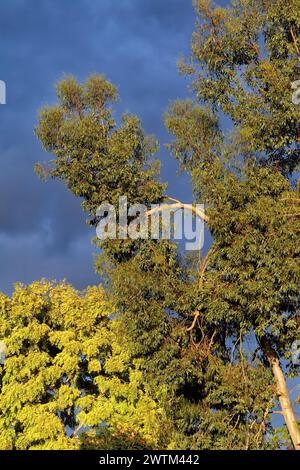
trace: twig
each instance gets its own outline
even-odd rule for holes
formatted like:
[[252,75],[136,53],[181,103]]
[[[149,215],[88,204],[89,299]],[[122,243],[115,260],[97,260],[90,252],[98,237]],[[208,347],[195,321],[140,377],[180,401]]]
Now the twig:
[[300,198],[294,197],[284,197],[286,198],[282,198],[281,201],[295,201],[300,203]]
[[81,424],[79,424],[72,434],[69,436],[72,438],[76,438],[78,433],[83,427],[83,425]]
[[166,199],[177,203],[181,204],[181,200],[180,202],[179,200],[172,197],[170,197],[166,195],[165,197],[164,195],[164,199]]
[[208,351],[210,351],[213,344],[214,339],[215,335],[216,337],[217,331],[215,328],[213,335],[212,333],[212,336],[209,343]]
[[299,62],[300,60],[300,50],[297,42],[297,38],[293,29],[293,27],[291,27],[290,30],[291,34],[294,44],[297,54]]
[[207,268],[210,255],[213,253],[214,249],[210,249],[204,259],[199,273],[199,287],[202,282],[204,274]]
[[195,326],[197,320],[200,315],[200,312],[198,311],[196,311],[195,314],[192,324],[188,329],[187,327],[187,330],[188,332],[193,330]]

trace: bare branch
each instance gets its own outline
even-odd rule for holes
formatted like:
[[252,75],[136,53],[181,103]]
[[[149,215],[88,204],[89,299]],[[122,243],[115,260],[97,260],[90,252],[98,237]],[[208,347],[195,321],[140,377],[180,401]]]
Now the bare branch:
[[166,195],[164,198],[165,199],[175,202],[181,204],[181,200],[180,202],[179,200],[172,197],[170,197]]
[[193,330],[195,326],[197,320],[200,315],[200,312],[198,311],[196,311],[195,314],[192,324],[188,329],[187,327],[187,330],[188,332]]
[[290,30],[291,34],[294,44],[297,54],[299,62],[300,60],[300,50],[298,45],[298,41],[295,33],[293,28],[291,26]]
[[186,204],[179,201],[178,202],[171,204],[167,204],[155,207],[147,211],[147,215],[150,216],[155,213],[159,212],[163,212],[168,210],[183,209],[189,210],[202,220],[205,222],[209,222],[209,217],[205,214],[204,210],[201,209],[192,205],[193,204]]

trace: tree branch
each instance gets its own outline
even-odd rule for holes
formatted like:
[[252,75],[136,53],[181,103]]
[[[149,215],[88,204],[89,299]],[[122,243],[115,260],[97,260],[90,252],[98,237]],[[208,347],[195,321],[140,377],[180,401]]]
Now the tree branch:
[[146,215],[150,216],[155,213],[159,212],[163,212],[168,210],[183,209],[190,211],[200,218],[202,220],[208,223],[209,219],[207,215],[206,216],[204,210],[201,209],[192,205],[193,204],[186,204],[179,201],[176,202],[171,204],[169,204],[161,205],[147,211]]
[[196,311],[195,314],[192,324],[188,329],[187,327],[187,331],[189,332],[193,330],[195,326],[197,320],[200,315],[200,312],[198,311]]
[[300,60],[300,50],[298,45],[297,38],[293,29],[293,26],[292,28],[291,26],[290,31],[293,41],[297,54],[299,62]]

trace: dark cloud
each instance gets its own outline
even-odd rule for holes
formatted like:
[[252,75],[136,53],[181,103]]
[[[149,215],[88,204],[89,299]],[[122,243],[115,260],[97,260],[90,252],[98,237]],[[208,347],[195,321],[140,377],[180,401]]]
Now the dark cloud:
[[[92,72],[102,72],[118,86],[122,99],[116,111],[130,111],[140,115],[147,131],[156,134],[163,143],[168,140],[162,124],[162,114],[171,100],[186,95],[186,81],[177,74],[176,61],[180,54],[188,54],[190,39],[194,25],[194,15],[191,0],[2,0],[0,8],[0,43],[1,79],[7,83],[7,104],[0,107],[0,154],[1,162],[0,185],[0,261],[1,265],[0,290],[9,291],[14,281],[28,282],[43,276],[58,278],[66,277],[78,287],[95,281],[92,265],[92,248],[89,241],[94,235],[93,230],[85,225],[84,216],[80,208],[80,201],[72,197],[63,186],[56,182],[42,184],[32,171],[35,161],[49,159],[36,140],[34,130],[38,110],[43,104],[55,102],[54,84],[66,73],[72,73],[82,80]],[[177,166],[166,155],[166,151],[162,147],[163,177],[169,180],[171,193],[187,200],[190,196],[187,178],[178,178],[176,174]]]

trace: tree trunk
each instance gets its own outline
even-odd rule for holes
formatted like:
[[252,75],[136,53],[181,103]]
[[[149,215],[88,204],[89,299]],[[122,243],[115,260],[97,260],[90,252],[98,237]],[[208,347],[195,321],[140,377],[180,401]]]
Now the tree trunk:
[[276,383],[277,391],[278,396],[282,411],[283,416],[292,441],[294,446],[295,450],[300,450],[300,431],[296,420],[291,402],[289,396],[289,394],[284,375],[280,365],[279,358],[266,337],[262,337],[260,341],[263,351],[269,362],[272,368]]

